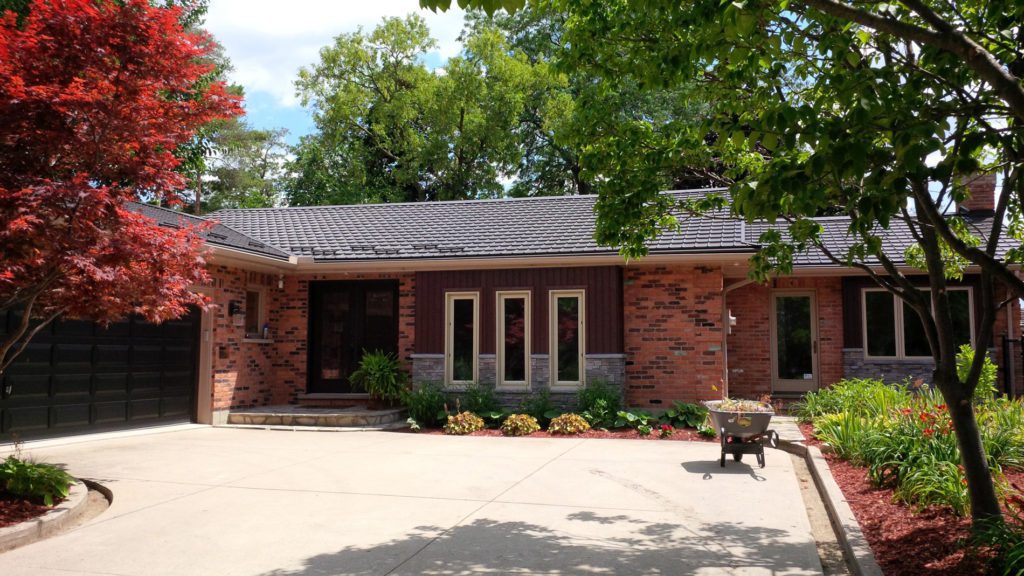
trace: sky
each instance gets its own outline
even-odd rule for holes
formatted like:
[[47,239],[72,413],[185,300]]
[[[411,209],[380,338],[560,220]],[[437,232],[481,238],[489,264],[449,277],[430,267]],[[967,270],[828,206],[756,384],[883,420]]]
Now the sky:
[[420,8],[417,0],[291,0],[283,4],[279,1],[259,0],[211,0],[205,26],[223,46],[234,67],[229,77],[231,81],[244,87],[246,95],[246,121],[255,128],[286,128],[290,132],[286,140],[294,145],[301,136],[314,130],[311,113],[302,107],[295,95],[294,80],[300,67],[317,63],[320,48],[332,43],[334,37],[342,33],[354,32],[361,26],[368,32],[387,16],[402,16],[414,12],[423,15],[440,48],[425,59],[428,66],[437,67],[462,49],[457,37],[462,27],[464,13],[454,4],[448,12],[436,14]]

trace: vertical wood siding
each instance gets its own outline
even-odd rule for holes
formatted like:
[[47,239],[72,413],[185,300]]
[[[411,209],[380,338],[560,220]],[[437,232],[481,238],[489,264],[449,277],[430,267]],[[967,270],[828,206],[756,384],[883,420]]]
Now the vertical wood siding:
[[480,353],[491,354],[496,353],[496,291],[527,290],[531,292],[532,314],[531,354],[548,354],[548,320],[549,290],[564,289],[586,289],[587,334],[586,341],[587,353],[621,353],[623,349],[622,310],[622,269],[616,266],[602,267],[585,267],[464,271],[420,272],[416,274],[417,313],[416,318],[416,352],[421,353],[444,353],[444,293],[454,291],[478,291],[480,295]]

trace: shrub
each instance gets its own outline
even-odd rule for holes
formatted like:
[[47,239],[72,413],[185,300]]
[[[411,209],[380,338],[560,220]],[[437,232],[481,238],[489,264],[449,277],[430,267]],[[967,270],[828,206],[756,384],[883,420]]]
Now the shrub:
[[[579,390],[576,397],[577,410],[581,414],[587,412],[593,413],[599,402],[603,401],[603,406],[611,416],[619,411],[621,406],[621,393],[619,389],[602,380],[595,380]],[[590,421],[591,425],[596,427],[601,425]],[[612,424],[610,420],[602,425],[608,425]]]
[[473,383],[454,395],[456,405],[461,406],[460,410],[470,411],[479,416],[484,420],[487,427],[496,428],[508,414],[500,405],[494,388],[487,386]]
[[484,429],[484,423],[481,418],[469,411],[464,411],[447,417],[447,422],[443,429],[446,434],[457,435],[466,435]]
[[350,377],[352,384],[366,390],[371,399],[392,403],[399,401],[405,388],[406,376],[396,355],[378,350],[373,352],[364,352],[359,367]]
[[609,407],[605,399],[599,397],[590,409],[582,412],[582,415],[592,428],[606,428],[612,426],[615,422],[614,417],[615,413]]
[[446,395],[442,386],[435,382],[428,382],[411,389],[403,389],[402,403],[408,407],[409,415],[417,424],[431,427],[439,425],[445,421],[444,407],[446,402]]
[[536,418],[527,414],[510,414],[501,425],[501,431],[504,436],[522,436],[529,435],[540,430],[541,428]]
[[538,392],[525,397],[520,404],[519,409],[521,413],[527,414],[532,416],[541,424],[545,426],[549,423],[551,419],[560,413],[557,407],[551,399],[550,393],[547,389],[543,389]]
[[678,427],[692,428],[696,429],[705,423],[708,417],[708,412],[707,408],[701,405],[674,401],[672,407],[667,410],[663,415],[662,420],[666,423]]
[[675,431],[674,427],[670,424],[661,424],[656,427],[659,433],[659,437],[663,439],[671,437]]
[[877,379],[863,379],[855,378],[842,380],[830,387],[806,394],[803,399],[792,406],[796,415],[801,421],[810,422],[820,416],[845,412],[866,416],[875,416],[896,409],[908,406],[912,400],[912,396],[908,392],[909,387],[906,383],[897,385],[889,384]]
[[552,419],[548,427],[548,432],[553,434],[574,435],[580,434],[590,430],[591,426],[583,416],[573,413],[566,413]]
[[67,497],[70,487],[74,482],[74,478],[62,469],[52,464],[38,463],[27,461],[14,456],[8,456],[0,466],[0,486],[10,494],[34,500],[40,500],[47,506],[53,506],[55,499]]
[[995,553],[989,573],[994,575],[1009,576],[1019,576],[1024,573],[1024,497],[1017,493],[1007,500],[1007,518],[1005,522],[997,521],[989,521],[975,531],[971,544],[975,549],[984,548]]
[[[986,354],[977,386],[974,393],[974,402],[979,403],[991,400],[998,396],[997,381],[997,367]],[[961,381],[965,380],[969,374],[970,368],[974,360],[975,351],[969,344],[965,344],[960,347],[957,356],[957,374]]]

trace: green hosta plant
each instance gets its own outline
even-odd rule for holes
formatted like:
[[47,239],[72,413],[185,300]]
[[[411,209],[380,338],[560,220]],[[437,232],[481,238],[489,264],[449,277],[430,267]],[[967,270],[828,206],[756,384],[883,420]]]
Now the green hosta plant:
[[708,412],[707,408],[701,405],[674,401],[672,407],[665,411],[662,420],[667,423],[677,427],[694,428],[698,428],[705,423],[708,417]]
[[538,392],[530,395],[523,399],[519,407],[520,412],[531,415],[541,424],[546,425],[554,417],[561,413],[561,412],[550,397],[550,393],[547,389],[543,389]]
[[580,434],[588,431],[591,427],[587,420],[583,416],[573,413],[567,413],[553,418],[548,427],[548,432],[553,434],[572,435]]
[[478,416],[468,411],[464,411],[456,414],[448,416],[447,421],[443,429],[446,434],[457,435],[466,435],[484,429],[485,425],[483,420]]
[[46,506],[54,506],[55,499],[67,497],[71,486],[75,481],[73,477],[63,470],[51,464],[37,463],[21,459],[13,455],[6,458],[0,466],[0,488],[13,495],[36,500],[42,500]]
[[641,410],[635,411],[618,411],[615,423],[616,428],[628,427],[640,431],[642,435],[650,434],[652,429],[651,424],[656,418],[651,414]]
[[366,390],[371,399],[393,404],[401,400],[407,377],[396,355],[378,350],[371,352],[364,351],[359,367],[350,377],[351,382],[356,386]]
[[501,431],[504,436],[524,436],[532,434],[540,430],[541,428],[536,418],[527,414],[510,414],[504,421],[501,426]]

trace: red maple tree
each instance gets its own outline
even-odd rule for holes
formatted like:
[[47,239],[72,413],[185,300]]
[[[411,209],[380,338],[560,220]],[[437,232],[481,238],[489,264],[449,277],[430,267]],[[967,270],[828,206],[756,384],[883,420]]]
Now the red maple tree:
[[174,201],[183,184],[173,151],[207,121],[241,114],[240,103],[220,82],[207,81],[212,66],[202,62],[212,45],[204,35],[182,30],[179,9],[153,7],[145,0],[42,0],[32,3],[22,23],[10,11],[0,15],[0,321],[13,310],[16,324],[0,337],[0,375],[33,336],[57,316],[110,322],[134,313],[156,322],[176,317],[205,301],[189,287],[207,280],[199,228],[165,228],[125,207],[142,195]]

